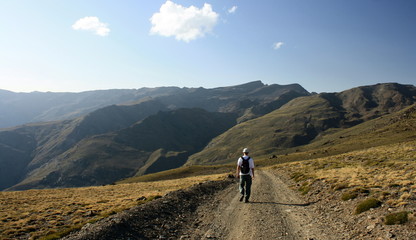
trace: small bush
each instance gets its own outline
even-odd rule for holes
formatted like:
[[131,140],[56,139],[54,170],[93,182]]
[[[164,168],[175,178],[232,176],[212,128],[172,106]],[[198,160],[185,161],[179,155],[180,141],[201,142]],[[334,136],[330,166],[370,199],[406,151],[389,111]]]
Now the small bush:
[[385,219],[385,223],[386,225],[403,224],[407,222],[408,222],[408,212],[404,211],[401,212],[393,213],[386,215]]
[[154,196],[150,196],[148,199],[148,201],[152,201],[163,197],[160,195],[152,195]]
[[333,187],[333,188],[335,191],[345,189],[349,187],[350,186],[346,183],[337,183],[339,184],[335,184]]
[[304,184],[298,189],[299,193],[300,191],[302,195],[306,195],[311,189],[309,185],[306,183],[307,184]]
[[362,194],[367,194],[367,196],[370,192],[371,191],[365,188],[357,187],[359,188],[354,189],[354,191],[355,191]]
[[368,210],[372,208],[376,208],[381,206],[381,202],[378,200],[374,198],[369,198],[359,203],[356,208],[355,213],[355,214],[359,214]]
[[390,184],[389,187],[396,188],[401,187],[401,185],[394,183],[392,184]]
[[344,201],[351,200],[349,199],[354,199],[359,195],[355,192],[348,192],[343,194],[342,193],[341,199]]
[[349,199],[354,199],[358,197],[358,195],[367,195],[371,192],[369,190],[361,187],[357,187],[343,194],[342,193],[341,199],[344,201],[351,200]]

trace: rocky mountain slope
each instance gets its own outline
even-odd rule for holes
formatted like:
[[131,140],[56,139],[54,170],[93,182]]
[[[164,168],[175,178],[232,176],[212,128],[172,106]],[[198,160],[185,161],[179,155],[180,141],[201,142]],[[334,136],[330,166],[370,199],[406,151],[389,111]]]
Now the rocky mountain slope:
[[25,125],[0,131],[0,189],[12,186],[25,178],[33,171],[43,166],[48,165],[50,161],[57,157],[76,145],[80,141],[85,138],[125,128],[136,122],[142,120],[149,115],[154,114],[161,110],[165,109],[162,104],[152,101],[148,101],[132,106],[111,106],[98,110],[83,117],[71,120],[42,123]]
[[188,156],[202,149],[209,140],[233,126],[236,118],[234,114],[220,113],[212,113],[199,109],[180,109],[168,112],[161,112],[127,128],[117,132],[89,137],[80,141],[74,146],[47,163],[33,170],[30,175],[14,187],[14,189],[26,189],[36,187],[72,187],[107,184],[114,182],[124,177],[133,176],[139,168],[143,174],[180,167],[186,160]]
[[[1,169],[0,190],[16,185],[15,189],[23,189],[35,187],[57,187],[107,184],[119,179],[136,174],[143,174],[180,166],[190,154],[197,152],[212,138],[225,131],[237,122],[246,121],[276,109],[292,99],[310,94],[299,85],[265,85],[259,81],[236,86],[210,89],[168,88],[143,89],[139,100],[122,105],[112,105],[99,109],[77,118],[69,120],[24,125],[0,131],[0,163]],[[159,111],[174,111],[172,115],[164,115]],[[206,111],[194,109],[188,110],[177,110],[182,108],[200,108]],[[218,112],[223,114],[209,113],[205,111]],[[185,132],[189,130],[195,131],[191,134]]]
[[228,131],[215,138],[200,152],[190,157],[187,164],[213,164],[233,162],[240,153],[242,146],[249,146],[258,155],[269,155],[295,152],[300,146],[308,144],[319,137],[329,132],[331,133],[363,123],[367,121],[399,110],[416,102],[416,89],[413,85],[389,84],[380,84],[355,88],[338,93],[326,93],[296,98],[275,111],[258,118],[237,125]]

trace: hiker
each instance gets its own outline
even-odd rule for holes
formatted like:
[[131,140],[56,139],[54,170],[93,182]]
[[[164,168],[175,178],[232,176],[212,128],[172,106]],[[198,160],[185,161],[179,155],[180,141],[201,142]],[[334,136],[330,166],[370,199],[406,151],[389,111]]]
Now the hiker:
[[254,163],[253,159],[249,156],[249,149],[244,147],[243,152],[243,156],[238,159],[237,166],[237,176],[240,180],[239,189],[241,196],[239,200],[240,202],[243,201],[243,200],[245,196],[245,202],[248,203],[250,198],[251,190],[252,180],[254,177]]

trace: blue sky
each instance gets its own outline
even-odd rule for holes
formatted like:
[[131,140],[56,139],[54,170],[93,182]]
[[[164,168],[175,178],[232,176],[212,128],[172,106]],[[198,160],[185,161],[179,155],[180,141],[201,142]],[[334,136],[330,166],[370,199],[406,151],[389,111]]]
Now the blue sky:
[[285,84],[298,83],[311,92],[336,92],[359,86],[387,82],[396,82],[416,85],[416,0],[265,0],[261,1],[243,0],[174,0],[170,1],[148,0],[144,1],[128,0],[117,1],[102,0],[1,0],[0,5],[0,88],[17,92],[43,91],[64,92],[76,92],[101,89],[124,89],[165,86],[194,87],[210,88],[235,85],[260,80],[267,84]]

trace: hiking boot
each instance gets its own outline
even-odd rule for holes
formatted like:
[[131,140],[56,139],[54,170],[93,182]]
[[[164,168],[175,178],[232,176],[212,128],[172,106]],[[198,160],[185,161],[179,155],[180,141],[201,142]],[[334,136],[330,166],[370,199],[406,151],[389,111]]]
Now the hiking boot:
[[242,195],[239,200],[241,203],[243,201],[244,197],[244,195]]
[[247,203],[249,203],[249,199],[247,197],[244,202]]

